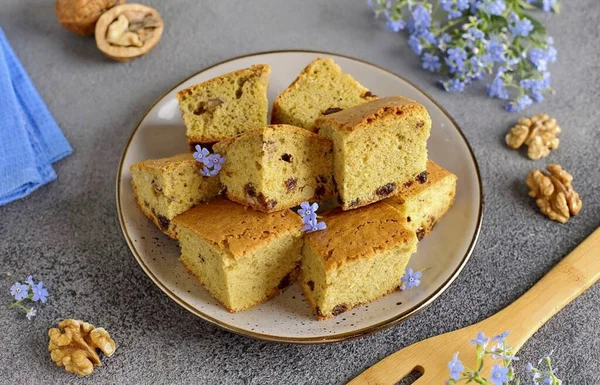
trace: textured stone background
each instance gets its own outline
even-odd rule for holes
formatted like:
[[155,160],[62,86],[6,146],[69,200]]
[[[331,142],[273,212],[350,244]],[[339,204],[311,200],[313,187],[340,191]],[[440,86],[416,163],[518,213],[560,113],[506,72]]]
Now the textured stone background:
[[[540,15],[556,41],[560,61],[551,67],[556,95],[527,113],[548,112],[558,119],[564,131],[560,149],[544,160],[533,162],[503,145],[502,137],[518,116],[504,112],[498,103],[484,97],[482,88],[474,88],[461,97],[444,93],[435,86],[435,77],[421,70],[404,37],[388,32],[374,20],[362,1],[237,1],[145,0],[161,12],[167,25],[161,43],[149,56],[123,65],[104,59],[91,38],[81,38],[62,30],[55,18],[52,0],[1,0],[0,24],[76,152],[57,165],[58,181],[44,187],[23,200],[0,208],[0,296],[3,307],[10,302],[9,288],[13,281],[34,273],[49,285],[52,297],[33,322],[28,322],[19,311],[0,311],[0,384],[119,383],[333,384],[345,382],[388,354],[419,340],[480,321],[514,301],[600,224],[600,155],[600,70],[599,63],[600,8],[595,0],[566,1],[561,15]],[[330,345],[300,346],[262,342],[224,332],[182,309],[161,292],[142,271],[127,248],[118,225],[114,195],[116,171],[123,145],[149,105],[176,83],[203,68],[229,58],[255,52],[290,48],[330,51],[370,61],[408,78],[433,96],[454,116],[473,146],[483,174],[486,207],[481,237],[470,261],[455,283],[428,310],[396,327],[368,338]],[[598,384],[600,376],[600,285],[596,285],[549,321],[522,349],[520,370],[552,349],[562,377],[569,384]],[[87,319],[108,329],[119,344],[118,352],[89,378],[79,379],[52,365],[47,352],[46,330],[62,317]],[[575,185],[585,201],[581,215],[564,226],[548,220],[539,213],[523,182],[527,171],[557,161],[574,175]]]

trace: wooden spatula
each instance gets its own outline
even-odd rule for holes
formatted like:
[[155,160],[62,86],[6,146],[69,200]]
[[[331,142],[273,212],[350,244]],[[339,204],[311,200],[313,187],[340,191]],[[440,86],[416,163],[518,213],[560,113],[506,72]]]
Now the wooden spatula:
[[498,313],[476,324],[448,333],[427,339],[409,346],[391,355],[377,363],[349,382],[349,385],[394,385],[415,369],[423,375],[413,383],[421,385],[432,384],[443,384],[449,377],[448,363],[455,352],[461,352],[460,358],[467,367],[475,367],[475,354],[470,342],[481,330],[487,337],[511,330],[506,342],[517,351],[549,319],[598,280],[600,276],[600,227],[547,274],[533,287],[513,303]]

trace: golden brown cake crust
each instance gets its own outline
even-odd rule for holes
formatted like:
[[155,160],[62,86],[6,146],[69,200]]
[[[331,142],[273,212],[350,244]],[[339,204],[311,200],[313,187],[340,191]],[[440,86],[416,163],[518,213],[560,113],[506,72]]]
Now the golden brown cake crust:
[[344,132],[351,132],[361,128],[369,124],[372,120],[395,114],[400,114],[412,111],[422,113],[429,116],[424,106],[413,100],[404,97],[396,96],[395,97],[381,98],[368,103],[360,104],[351,108],[327,115],[319,117],[314,125],[318,126],[322,123],[328,123],[340,130]]
[[295,231],[299,232],[302,226],[302,221],[298,215],[289,210],[284,210],[272,213],[265,213],[256,211],[225,199],[218,198],[207,203],[202,203],[178,216],[173,219],[174,225],[188,228],[214,246],[228,251],[233,258],[238,259],[260,247],[265,245],[283,233]]
[[258,64],[247,68],[231,72],[195,85],[189,87],[180,91],[176,95],[177,101],[182,101],[184,97],[193,93],[198,89],[215,84],[220,84],[224,82],[228,79],[233,76],[242,76],[249,75],[262,76],[264,72],[270,71],[270,66],[265,64]]
[[350,259],[365,258],[374,255],[382,250],[389,249],[410,242],[416,235],[402,225],[405,221],[396,210],[382,201],[359,209],[348,211],[343,211],[336,209],[329,213],[325,214],[323,220],[327,226],[327,230],[314,232],[305,236],[305,242],[309,243],[313,250],[322,257],[326,270],[332,270]]
[[170,157],[158,159],[151,160],[147,160],[134,164],[129,168],[134,169],[143,170],[158,169],[162,169],[173,165],[173,162],[195,161],[191,153],[182,153]]

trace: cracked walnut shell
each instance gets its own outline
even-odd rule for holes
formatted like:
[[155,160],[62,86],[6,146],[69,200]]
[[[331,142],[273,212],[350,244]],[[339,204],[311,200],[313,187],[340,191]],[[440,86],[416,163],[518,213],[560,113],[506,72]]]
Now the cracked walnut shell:
[[517,124],[510,130],[505,139],[508,146],[513,149],[518,149],[524,144],[528,146],[527,156],[531,159],[536,160],[549,155],[550,150],[557,149],[559,145],[559,140],[556,136],[562,131],[558,125],[556,119],[551,118],[546,114],[533,115],[531,118],[520,118]]
[[134,58],[142,56],[150,52],[159,41],[161,37],[164,27],[163,21],[160,15],[155,9],[139,4],[124,4],[112,8],[101,16],[96,25],[95,35],[97,47],[107,56],[112,59],[119,61],[128,61]]
[[[114,352],[116,348],[116,344],[105,329],[101,328],[96,328],[92,325],[86,322],[72,319],[67,319],[62,321],[58,324],[59,328],[53,328],[49,329],[48,334],[50,338],[48,349],[51,354],[51,359],[59,366],[64,366],[67,371],[82,376],[86,376],[92,374],[94,366],[101,366],[101,361],[96,349],[100,350],[109,358]],[[62,333],[60,329],[65,330]]]
[[571,175],[567,172],[558,164],[551,164],[547,166],[548,174],[539,170],[532,170],[528,175],[525,182],[530,189],[529,195],[536,198],[536,203],[544,215],[555,221],[562,223],[566,223],[570,217],[578,215],[582,207],[582,202],[578,193],[574,191],[571,183],[573,179]]
[[56,0],[55,11],[59,21],[64,28],[76,34],[84,36],[94,34],[96,23],[100,16],[108,10],[116,5],[123,4],[126,0]]

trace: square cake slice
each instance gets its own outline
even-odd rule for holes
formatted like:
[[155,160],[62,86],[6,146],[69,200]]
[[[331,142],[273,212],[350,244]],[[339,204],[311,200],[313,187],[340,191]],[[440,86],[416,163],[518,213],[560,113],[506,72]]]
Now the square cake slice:
[[396,210],[382,202],[359,209],[350,211],[336,210],[324,216],[323,220],[327,226],[326,230],[310,233],[305,237],[300,283],[304,294],[318,319],[322,320],[336,316],[354,307],[373,301],[399,288],[400,281],[410,257],[416,250],[417,240],[413,231],[406,227],[405,220]]
[[322,114],[357,105],[377,98],[370,91],[355,80],[351,75],[343,73],[340,67],[330,58],[317,58],[305,68],[288,88],[277,97],[273,104],[271,124],[288,124],[312,130],[316,118]]
[[419,183],[426,182],[427,142],[431,126],[431,120],[425,107],[415,101],[402,97],[391,97],[376,100],[318,118],[316,124],[319,134],[333,140],[334,150],[334,177],[343,211],[358,208],[397,194],[400,187],[415,180]]
[[268,102],[267,92],[270,70],[270,65],[255,65],[249,68],[237,71],[215,78],[180,91],[176,95],[187,132],[188,142],[193,145],[199,143],[212,143],[235,136],[249,130],[267,125]]
[[251,131],[233,139],[217,143],[212,149],[227,158],[220,172],[220,179],[226,190],[227,197],[236,202],[264,212],[272,212],[294,207],[304,201],[320,201],[335,195],[335,189],[332,176],[333,164],[332,144],[330,140],[303,129],[287,125],[274,125]]
[[431,160],[427,161],[427,182],[423,184],[413,183],[403,187],[398,195],[384,201],[398,210],[408,223],[409,228],[415,231],[417,238],[420,240],[431,232],[436,223],[443,217],[453,204],[456,190],[457,176],[445,169],[441,167]]
[[299,216],[288,210],[268,214],[248,209],[236,203],[223,199],[218,199],[202,204],[178,216],[174,220],[181,249],[181,261],[209,293],[227,308],[230,312],[242,311],[267,300],[278,293],[296,279],[301,256],[302,236],[302,222]]
[[142,161],[131,166],[132,184],[134,196],[141,211],[151,220],[166,234],[175,239],[175,233],[171,220],[177,215],[204,201],[208,200],[218,195],[221,186],[217,177],[205,177],[200,174],[200,166],[189,152],[162,159]]

